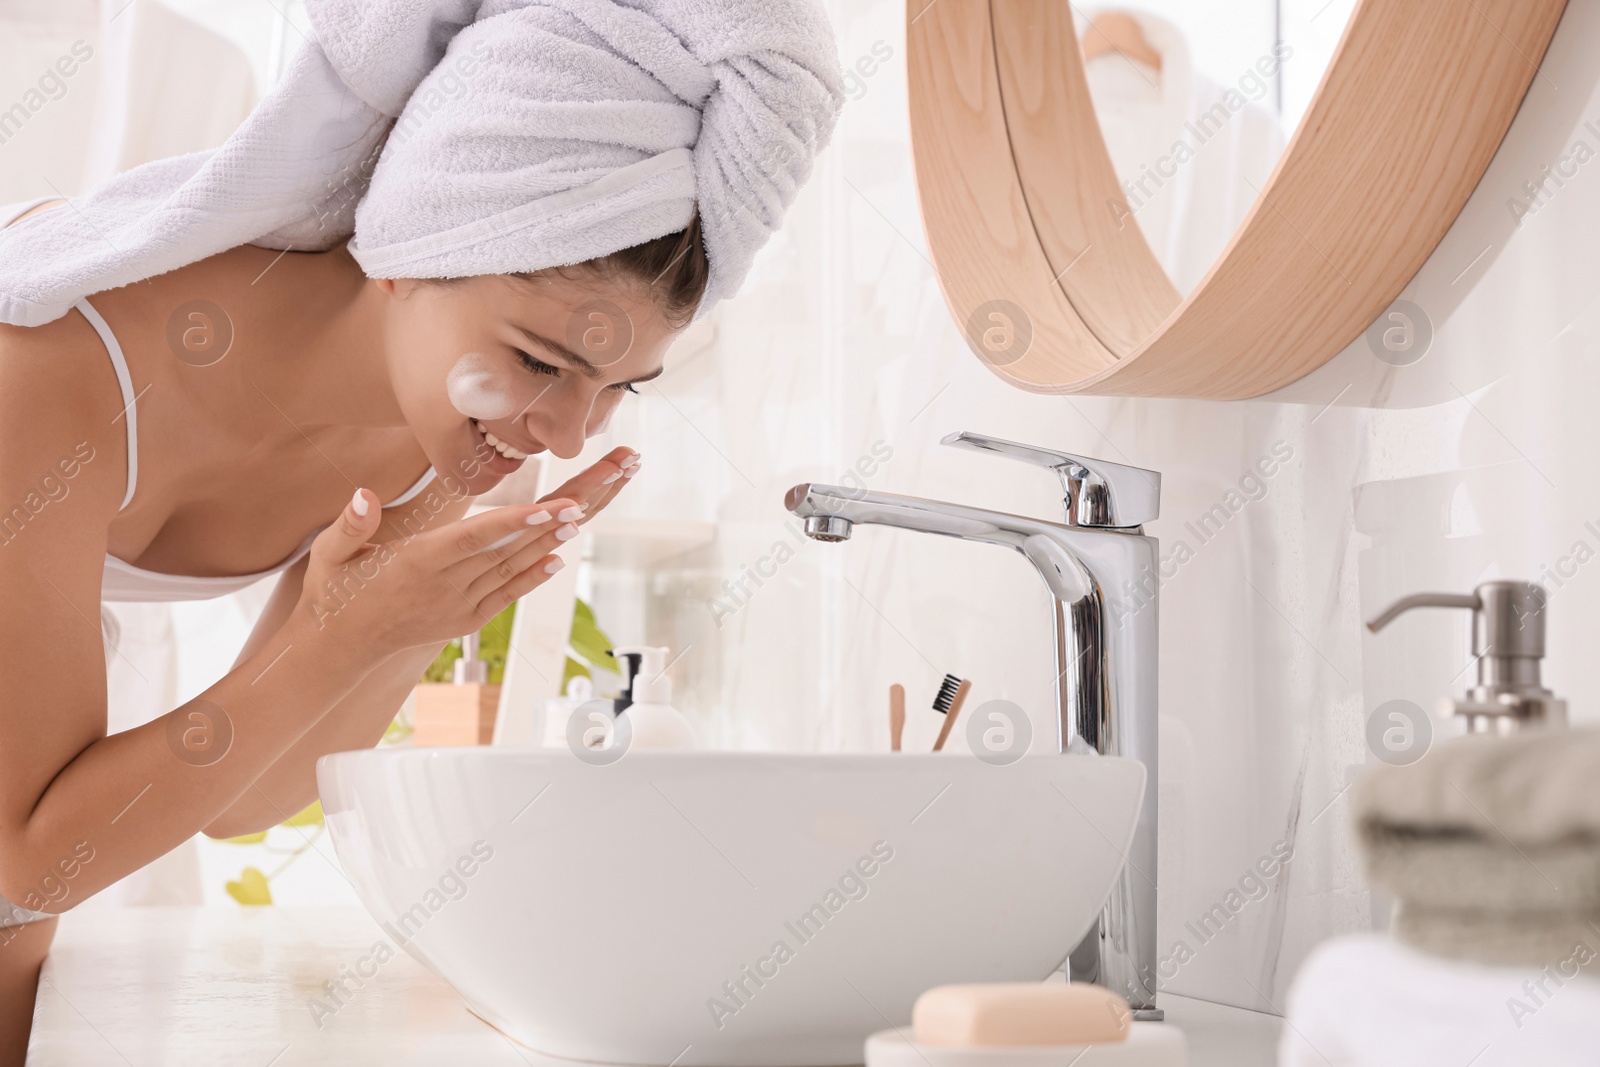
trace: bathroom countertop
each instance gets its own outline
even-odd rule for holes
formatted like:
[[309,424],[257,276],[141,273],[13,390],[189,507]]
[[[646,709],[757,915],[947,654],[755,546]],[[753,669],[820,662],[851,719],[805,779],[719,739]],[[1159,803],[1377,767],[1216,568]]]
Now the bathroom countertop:
[[[363,910],[349,908],[128,907],[65,914],[42,979],[28,1064],[32,1067],[66,1067],[89,1063],[125,1063],[133,1067],[193,1063],[286,1067],[308,1065],[470,1063],[476,1065],[568,1065],[519,1047],[471,1014],[448,985],[401,951],[380,962],[374,947],[388,938]],[[1271,1067],[1281,1021],[1275,1017],[1164,994],[1168,1019],[1184,1028],[1191,1049],[1190,1067]],[[353,975],[337,1003],[323,985]]]

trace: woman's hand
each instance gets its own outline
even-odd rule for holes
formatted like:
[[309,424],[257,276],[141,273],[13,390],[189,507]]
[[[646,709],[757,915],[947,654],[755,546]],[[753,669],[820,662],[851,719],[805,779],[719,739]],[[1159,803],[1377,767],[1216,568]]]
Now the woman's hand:
[[295,617],[310,620],[316,631],[334,631],[341,640],[361,642],[376,659],[411,647],[438,644],[482,628],[496,614],[544,582],[563,566],[554,549],[577,534],[576,523],[584,517],[580,503],[570,497],[554,496],[536,503],[504,507],[430,529],[405,539],[373,543],[382,518],[376,495],[362,488],[336,521],[315,538]]
[[584,515],[578,522],[586,522],[607,506],[639,471],[641,462],[640,454],[628,447],[618,447],[588,468],[576,475],[539,502],[544,504],[557,500],[572,500],[587,507]]

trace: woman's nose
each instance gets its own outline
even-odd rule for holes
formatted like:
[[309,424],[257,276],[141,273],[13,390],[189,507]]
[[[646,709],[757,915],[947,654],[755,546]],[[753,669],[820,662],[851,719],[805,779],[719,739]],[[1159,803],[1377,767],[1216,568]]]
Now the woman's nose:
[[545,444],[552,455],[562,459],[572,459],[581,454],[586,440],[585,429],[589,412],[567,410],[550,413],[552,417],[537,426],[530,425],[530,432]]

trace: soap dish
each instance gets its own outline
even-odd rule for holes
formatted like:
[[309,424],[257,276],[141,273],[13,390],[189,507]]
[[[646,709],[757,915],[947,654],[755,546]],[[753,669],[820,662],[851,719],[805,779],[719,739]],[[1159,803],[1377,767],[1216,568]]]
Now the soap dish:
[[910,1029],[878,1031],[867,1038],[865,1048],[865,1067],[1060,1067],[1070,1063],[1074,1067],[1185,1067],[1187,1062],[1186,1045],[1182,1032],[1167,1022],[1131,1022],[1127,1041],[1089,1045],[952,1047],[918,1044],[910,1037]]

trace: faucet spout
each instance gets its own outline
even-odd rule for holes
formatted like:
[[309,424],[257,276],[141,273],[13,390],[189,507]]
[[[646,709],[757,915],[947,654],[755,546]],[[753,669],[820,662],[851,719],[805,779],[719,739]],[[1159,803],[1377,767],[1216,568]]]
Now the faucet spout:
[[[1098,982],[1124,995],[1141,1019],[1160,1019],[1155,1003],[1157,773],[1156,723],[1157,631],[1155,584],[1157,543],[1138,526],[1064,524],[945,502],[806,482],[786,494],[786,508],[804,520],[807,535],[822,541],[845,541],[857,525],[879,525],[996,545],[1018,552],[1031,563],[1053,597],[1055,730],[1052,747],[1058,753],[1087,751],[1139,759],[1147,768],[1144,804],[1124,871],[1100,920],[1070,956],[1072,979]],[[1073,462],[1098,463],[1071,456]]]
[[888,526],[1011,548],[1028,558],[1057,598],[1073,602],[1094,595],[1093,580],[1069,543],[1080,532],[1068,527],[1023,516],[893,494],[856,490],[834,485],[804,483],[791,489],[785,497],[788,510],[805,520],[805,533],[819,542],[848,540],[852,527],[858,524]]

